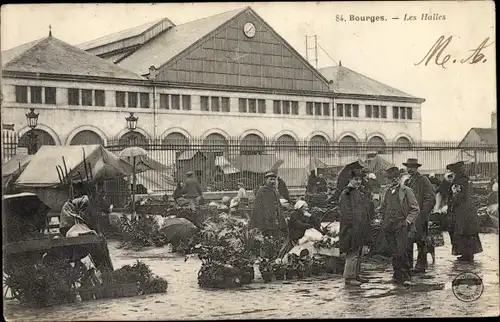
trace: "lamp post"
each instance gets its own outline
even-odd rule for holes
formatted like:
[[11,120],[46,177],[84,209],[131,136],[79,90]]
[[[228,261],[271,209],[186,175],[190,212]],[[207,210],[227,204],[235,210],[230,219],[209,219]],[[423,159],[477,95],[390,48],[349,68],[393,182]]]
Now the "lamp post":
[[127,127],[129,131],[130,135],[129,136],[129,141],[130,145],[135,145],[137,137],[135,134],[135,129],[136,131],[137,125],[138,117],[134,116],[134,113],[132,112],[131,111],[129,116],[125,118],[127,123]]
[[27,122],[28,122],[28,126],[30,129],[27,134],[27,139],[28,155],[32,155],[36,153],[38,149],[38,136],[35,131],[36,126],[37,128],[39,113],[34,113],[34,108],[30,108],[30,112],[26,114]]
[[[129,145],[135,145],[136,137],[135,133],[134,133],[137,127],[138,116],[137,118],[132,111],[129,116],[125,118],[127,123],[127,127],[129,131],[130,135],[129,142],[133,144]],[[135,203],[136,181],[136,163],[135,156],[133,159],[132,157],[133,163],[132,187],[132,214],[135,215]]]

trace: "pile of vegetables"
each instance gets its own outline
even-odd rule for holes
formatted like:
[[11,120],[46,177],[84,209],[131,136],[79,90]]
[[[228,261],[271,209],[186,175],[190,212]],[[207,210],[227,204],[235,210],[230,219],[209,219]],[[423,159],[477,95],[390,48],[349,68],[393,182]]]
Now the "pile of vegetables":
[[126,216],[122,216],[120,219],[119,228],[123,238],[123,242],[121,246],[128,248],[133,247],[136,251],[144,247],[154,246],[161,247],[167,242],[166,237],[160,230],[158,223],[152,215],[140,215],[130,219]]
[[246,221],[240,220],[223,213],[218,216],[209,219],[203,223],[201,233],[201,244],[198,248],[198,256],[202,262],[202,266],[198,274],[198,283],[200,287],[219,288],[231,288],[250,283],[254,278],[254,271],[253,267],[255,260],[260,252],[261,245],[264,239],[261,233],[256,229],[250,229]]
[[327,235],[324,235],[321,240],[318,241],[314,243],[314,247],[317,248],[324,248],[328,249],[335,248],[339,248],[339,242],[338,238],[334,237],[331,237]]
[[119,284],[137,283],[138,288],[138,295],[157,293],[166,293],[168,286],[168,282],[162,278],[154,275],[148,265],[142,262],[138,261],[133,265],[126,265],[112,272],[103,274],[103,283],[104,287]]
[[283,244],[284,239],[280,238],[274,238],[266,236],[260,245],[261,249],[259,259],[259,270],[265,283],[272,281],[273,277],[277,280],[283,280],[284,278],[286,267],[278,257],[279,252]]
[[55,260],[48,263],[40,263],[33,265],[26,263],[22,263],[14,270],[10,271],[5,281],[5,285],[10,288],[14,297],[19,300],[22,305],[37,307],[42,307],[71,302],[76,301],[76,294],[75,283],[80,280],[83,274],[83,270],[73,269],[68,262],[60,260]]
[[124,296],[121,287],[133,284],[133,294],[124,295],[128,296],[166,292],[168,284],[165,279],[155,276],[147,265],[139,261],[132,266],[127,265],[113,272],[103,272],[102,277],[102,284],[93,286],[89,281],[89,274],[93,273],[93,269],[87,270],[81,262],[77,261],[73,267],[68,261],[54,259],[49,262],[41,262],[35,265],[23,263],[7,275],[5,285],[9,287],[15,298],[19,300],[22,305],[33,307],[45,307],[65,303],[75,302],[79,293],[83,301],[84,300],[101,298]]

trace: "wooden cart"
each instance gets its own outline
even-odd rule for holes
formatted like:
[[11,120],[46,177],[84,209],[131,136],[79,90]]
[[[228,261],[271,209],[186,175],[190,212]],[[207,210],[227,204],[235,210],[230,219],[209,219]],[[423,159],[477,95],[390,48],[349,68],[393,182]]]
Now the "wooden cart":
[[[58,234],[49,234],[47,216],[50,209],[34,193],[22,193],[20,194],[3,196],[3,210],[2,214],[4,234],[3,243],[3,249],[4,265],[3,269],[4,285],[4,298],[8,298],[9,292],[11,297],[23,301],[22,297],[18,289],[9,282],[9,277],[13,275],[17,270],[28,267],[35,267],[40,264],[60,263],[68,272],[71,279],[68,283],[75,296],[81,286],[97,285],[96,276],[107,271],[113,271],[113,267],[107,246],[107,242],[104,236],[100,234],[88,234],[75,237],[65,237]],[[88,257],[95,267],[90,269],[79,260]]]

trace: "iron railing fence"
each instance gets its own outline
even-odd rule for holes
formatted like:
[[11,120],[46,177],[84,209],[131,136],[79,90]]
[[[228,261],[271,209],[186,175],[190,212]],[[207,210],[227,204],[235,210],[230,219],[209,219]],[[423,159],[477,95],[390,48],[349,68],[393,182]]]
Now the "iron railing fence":
[[[458,161],[464,161],[471,178],[487,181],[498,173],[497,145],[488,145],[481,142],[470,142],[466,144],[455,141],[430,141],[414,142],[410,145],[399,145],[394,143],[380,144],[370,144],[366,142],[350,143],[330,143],[323,141],[294,140],[248,139],[239,140],[235,138],[212,140],[200,138],[184,139],[147,139],[133,133],[129,133],[120,139],[107,140],[106,148],[117,154],[126,147],[137,146],[144,148],[152,159],[165,166],[167,170],[157,171],[148,171],[137,175],[137,193],[172,194],[175,183],[183,180],[186,172],[193,171],[205,191],[235,190],[238,182],[243,182],[247,189],[254,189],[261,183],[266,172],[273,170],[285,181],[289,189],[305,187],[309,173],[313,170],[333,181],[345,165],[360,160],[366,163],[370,169],[379,178],[383,178],[385,169],[391,164],[400,167],[409,158],[417,158],[421,165],[420,173],[442,175],[445,171],[447,164]],[[106,185],[106,189],[111,202],[116,206],[123,206],[130,193],[129,179],[110,180]],[[20,143],[13,131],[2,131],[2,163],[7,162],[14,156]]]
[[[409,158],[417,158],[421,164],[420,172],[424,174],[435,173],[438,177],[444,173],[447,164],[459,161],[465,161],[470,177],[488,180],[497,173],[498,164],[497,157],[497,146],[474,143],[459,146],[459,142],[447,141],[420,142],[404,146],[392,143],[375,145],[362,142],[357,144],[333,144],[303,141],[288,142],[269,140],[205,140],[198,138],[188,140],[147,140],[141,137],[137,138],[130,137],[126,140],[109,140],[106,148],[116,153],[130,146],[139,146],[146,150],[149,157],[169,168],[163,171],[149,171],[137,175],[138,193],[171,194],[175,183],[182,181],[188,171],[193,171],[204,191],[237,190],[237,182],[242,182],[247,189],[254,189],[263,182],[263,175],[269,171],[276,171],[290,189],[297,188],[305,188],[308,176],[312,170],[324,175],[326,179],[333,181],[345,165],[359,160],[363,161],[378,178],[383,178],[385,168],[394,165],[400,167]],[[114,188],[108,190],[115,198],[119,195],[126,195],[129,190],[127,181],[113,182]]]

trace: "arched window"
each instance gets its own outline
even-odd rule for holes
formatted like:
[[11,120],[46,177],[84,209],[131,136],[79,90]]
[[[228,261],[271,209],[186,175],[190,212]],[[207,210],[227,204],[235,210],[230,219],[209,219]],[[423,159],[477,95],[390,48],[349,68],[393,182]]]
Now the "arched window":
[[279,137],[276,141],[275,145],[275,149],[278,151],[297,152],[298,152],[298,148],[296,140],[290,135],[286,134],[285,134]]
[[309,150],[312,155],[318,157],[325,157],[329,155],[329,151],[330,149],[329,144],[327,140],[324,136],[319,135],[315,135],[310,139],[309,146]]
[[353,136],[347,135],[346,134],[339,142],[339,153],[341,156],[356,155],[359,153],[359,146],[357,141]]
[[205,138],[203,142],[204,147],[204,151],[205,150],[209,152],[223,152],[227,153],[229,150],[229,145],[227,140],[223,135],[216,133],[212,133]]
[[[37,138],[36,152],[42,145],[56,145],[55,141],[51,134],[43,130],[39,129],[34,129]],[[30,130],[21,136],[18,141],[18,147],[25,148],[29,148],[29,134]]]
[[167,146],[167,149],[178,150],[180,151],[188,148],[189,146],[189,139],[184,135],[178,132],[174,132],[169,134],[163,139],[162,145]]
[[264,141],[261,137],[255,134],[248,134],[248,135],[244,137],[240,144],[240,154],[245,155],[256,155],[263,154],[265,150],[265,146]]
[[374,136],[367,142],[367,146],[370,151],[368,152],[375,151],[382,154],[386,152],[386,144],[384,140],[379,136]]
[[85,130],[78,132],[72,139],[69,145],[87,145],[96,144],[103,145],[104,141],[98,134],[93,131],[89,130]]
[[411,148],[412,145],[410,140],[408,138],[404,137],[400,137],[396,140],[395,145],[397,149],[406,149]]
[[133,131],[135,132],[128,132],[123,135],[119,140],[119,144],[123,146],[139,146],[145,148],[149,147],[148,146],[148,141],[147,139],[142,133]]

